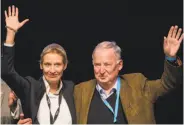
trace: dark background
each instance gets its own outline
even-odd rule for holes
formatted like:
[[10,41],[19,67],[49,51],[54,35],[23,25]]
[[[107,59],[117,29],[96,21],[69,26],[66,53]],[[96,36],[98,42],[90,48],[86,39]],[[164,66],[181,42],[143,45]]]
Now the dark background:
[[[10,5],[15,5],[19,8],[20,22],[26,18],[31,20],[19,30],[16,36],[16,46],[15,67],[18,73],[23,76],[31,75],[37,79],[41,76],[41,72],[39,66],[40,53],[45,46],[53,42],[58,43],[66,49],[68,55],[69,61],[68,67],[64,74],[63,78],[66,79],[73,80],[76,84],[80,82],[94,78],[91,55],[94,48],[98,43],[104,40],[114,40],[123,50],[122,57],[124,60],[124,67],[120,74],[129,73],[140,72],[150,79],[159,79],[163,71],[163,63],[164,59],[163,46],[163,38],[168,32],[171,25],[178,25],[179,27],[183,27],[183,0],[137,0],[105,1],[64,1],[58,0],[52,1],[24,0],[20,1],[10,0],[2,0],[2,41],[4,41],[6,33],[4,17],[4,10]],[[163,97],[159,98],[155,105],[155,114],[157,123],[161,124],[162,123],[166,124],[183,123],[183,87],[182,85],[177,88]],[[183,49],[182,45],[177,55],[183,60]]]

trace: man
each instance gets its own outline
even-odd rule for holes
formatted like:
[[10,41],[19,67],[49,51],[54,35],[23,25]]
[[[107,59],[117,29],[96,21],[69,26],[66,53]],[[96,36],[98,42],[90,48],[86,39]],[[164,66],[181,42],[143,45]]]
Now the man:
[[8,105],[10,109],[12,117],[14,118],[12,119],[20,119],[20,114],[22,113],[23,114],[22,110],[22,106],[20,100],[16,95],[14,92],[15,91],[10,91],[8,99]]
[[1,104],[0,108],[1,112],[1,124],[12,124],[17,123],[17,121],[13,119],[13,118],[10,113],[10,108],[8,106],[8,97],[9,93],[11,90],[5,82],[1,79],[1,92],[0,90],[1,96],[0,95],[1,100]]
[[92,55],[95,79],[85,82],[78,84],[75,88],[74,92],[77,117],[77,124],[112,124],[116,123],[121,124],[155,124],[154,109],[154,103],[159,96],[161,96],[182,82],[182,63],[176,55],[181,43],[183,36],[181,36],[181,29],[178,30],[178,26],[172,26],[169,32],[167,37],[164,37],[164,42],[163,47],[166,58],[164,62],[164,71],[161,79],[157,80],[148,80],[145,76],[140,73],[127,74],[120,76],[118,75],[119,71],[123,68],[123,61],[121,58],[121,50],[119,46],[114,42],[105,41],[98,44],[94,50]]
[[[40,64],[40,68],[43,72],[43,76],[38,80],[36,80],[30,76],[26,77],[21,76],[15,71],[14,66],[14,41],[15,33],[29,20],[27,19],[21,22],[18,21],[18,8],[14,6],[8,8],[8,14],[6,10],[5,13],[7,33],[5,43],[3,47],[2,64],[2,79],[7,82],[9,86],[21,100],[23,110],[25,118],[31,118],[33,124],[39,123],[42,124],[76,124],[76,116],[74,103],[73,96],[73,89],[74,85],[72,81],[68,81],[62,80],[62,76],[64,71],[67,67],[68,62],[66,53],[63,47],[57,44],[50,44],[44,48],[41,54]],[[25,122],[21,122],[21,124],[26,124],[24,123],[28,121],[24,118]]]
[[8,105],[10,109],[11,115],[14,120],[19,121],[14,123],[21,124],[32,124],[32,119],[30,118],[25,118],[24,120],[24,115],[22,111],[22,106],[20,100],[12,90],[11,90],[9,94],[8,101]]

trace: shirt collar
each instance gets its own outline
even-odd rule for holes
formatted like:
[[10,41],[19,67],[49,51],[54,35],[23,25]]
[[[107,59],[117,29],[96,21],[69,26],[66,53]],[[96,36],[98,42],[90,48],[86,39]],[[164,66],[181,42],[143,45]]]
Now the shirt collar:
[[[106,92],[104,92],[105,90],[99,85],[98,81],[96,87],[97,91],[101,94]],[[111,90],[110,94],[114,92],[115,91],[117,91],[117,87],[118,79],[117,79],[114,85]]]
[[[46,94],[49,94],[50,89],[50,85],[49,84],[43,75],[43,79],[46,89]],[[55,94],[59,94],[60,90],[61,90],[63,85],[62,82],[61,80],[59,88],[55,93]]]

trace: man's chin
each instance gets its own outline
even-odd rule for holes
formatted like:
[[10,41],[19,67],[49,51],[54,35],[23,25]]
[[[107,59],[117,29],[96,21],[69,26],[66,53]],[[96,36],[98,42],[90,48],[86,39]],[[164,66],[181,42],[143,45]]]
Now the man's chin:
[[107,83],[109,81],[106,79],[99,79],[98,81],[101,83]]

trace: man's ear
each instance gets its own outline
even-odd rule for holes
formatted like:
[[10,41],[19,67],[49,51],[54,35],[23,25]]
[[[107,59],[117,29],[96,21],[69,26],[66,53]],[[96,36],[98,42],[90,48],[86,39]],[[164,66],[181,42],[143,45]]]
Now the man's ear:
[[122,70],[123,66],[123,60],[120,60],[119,65],[119,71]]

